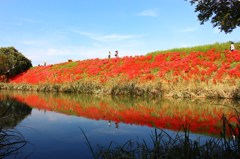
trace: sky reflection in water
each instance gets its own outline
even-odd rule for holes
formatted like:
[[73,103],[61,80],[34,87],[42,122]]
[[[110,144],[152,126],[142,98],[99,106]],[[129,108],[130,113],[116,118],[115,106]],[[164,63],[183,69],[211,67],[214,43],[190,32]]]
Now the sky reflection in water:
[[[31,115],[20,123],[16,128],[24,135],[26,140],[31,142],[33,144],[27,146],[24,151],[29,151],[29,153],[34,152],[31,154],[31,158],[44,158],[47,156],[50,158],[82,158],[84,155],[87,158],[91,157],[90,151],[85,142],[85,139],[80,129],[80,128],[85,132],[93,147],[95,147],[97,144],[102,145],[108,145],[112,141],[120,144],[125,142],[130,139],[134,139],[138,140],[138,136],[140,138],[150,139],[149,133],[150,135],[154,129],[143,126],[131,125],[120,123],[118,128],[115,127],[115,123],[113,121],[109,127],[108,121],[100,120],[93,120],[80,117],[66,115],[48,111],[46,112],[35,109],[33,109]],[[30,128],[26,128],[26,126]]]

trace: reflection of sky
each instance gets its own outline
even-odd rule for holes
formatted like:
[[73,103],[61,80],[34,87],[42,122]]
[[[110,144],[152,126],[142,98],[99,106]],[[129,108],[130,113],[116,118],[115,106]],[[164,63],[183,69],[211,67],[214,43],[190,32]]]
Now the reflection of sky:
[[[119,123],[118,128],[116,128],[115,122],[111,122],[110,127],[108,121],[100,120],[92,120],[80,117],[66,115],[52,112],[33,109],[32,114],[22,121],[17,127],[20,132],[30,144],[22,149],[26,153],[32,153],[30,157],[35,159],[50,158],[91,158],[90,149],[87,147],[84,136],[80,129],[82,129],[86,135],[92,146],[95,150],[97,144],[108,147],[110,143],[112,141],[119,144],[123,144],[131,139],[141,142],[144,140],[148,143],[152,142],[151,141],[151,136],[154,132],[154,128],[143,126],[134,125]],[[175,134],[176,132],[166,130],[167,133],[171,134]]]
[[33,147],[29,145],[26,149],[30,151],[34,148],[34,152],[31,156],[31,158],[44,158],[48,156],[60,158],[66,158],[65,153],[68,154],[74,158],[77,156],[81,157],[83,154],[81,153],[89,153],[89,150],[85,143],[85,140],[80,128],[85,132],[92,145],[94,146],[98,144],[103,145],[108,145],[112,141],[119,143],[126,141],[131,138],[132,139],[136,138],[136,136],[142,137],[149,137],[148,135],[151,129],[146,127],[140,127],[132,125],[128,125],[120,123],[117,130],[113,122],[109,128],[108,121],[98,120],[100,121],[86,119],[84,118],[64,115],[52,112],[48,112],[40,111],[33,109],[32,114],[21,123],[18,127],[20,131],[24,136],[26,140],[33,144]]

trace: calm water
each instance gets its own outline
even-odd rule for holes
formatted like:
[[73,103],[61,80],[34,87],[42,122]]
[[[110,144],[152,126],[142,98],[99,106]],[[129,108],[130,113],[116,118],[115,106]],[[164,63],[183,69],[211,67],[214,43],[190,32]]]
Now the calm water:
[[[129,139],[136,140],[140,142],[144,139],[151,146],[151,136],[156,128],[164,129],[169,134],[174,136],[185,123],[190,124],[191,138],[198,138],[199,136],[204,140],[219,134],[221,124],[220,120],[223,113],[229,116],[234,114],[234,110],[222,105],[225,105],[234,107],[240,104],[227,101],[189,100],[159,99],[144,99],[140,98],[136,99],[124,97],[119,98],[108,96],[78,95],[74,94],[51,94],[31,92],[0,91],[0,114],[3,114],[0,122],[3,127],[10,130],[13,128],[19,132],[24,140],[28,141],[27,145],[20,149],[16,158],[23,158],[27,157],[33,159],[38,159],[49,158],[53,159],[70,158],[74,159],[87,158],[93,158],[90,150],[86,143],[86,139],[81,130],[85,133],[95,152],[100,146],[108,146],[112,142],[120,145],[126,143]],[[8,118],[3,118],[5,114]]]

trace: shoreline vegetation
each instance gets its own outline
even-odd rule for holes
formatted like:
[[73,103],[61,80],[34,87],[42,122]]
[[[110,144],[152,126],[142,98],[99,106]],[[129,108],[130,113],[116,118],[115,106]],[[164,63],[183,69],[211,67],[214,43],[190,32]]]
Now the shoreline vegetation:
[[180,98],[219,98],[240,99],[240,50],[239,52],[240,43],[235,43],[236,51],[229,51],[230,42],[226,42],[189,48],[175,49],[164,51],[158,51],[150,53],[145,56],[141,56],[104,59],[93,59],[78,61],[73,61],[52,65],[33,67],[25,72],[9,79],[8,83],[0,83],[0,89],[13,90],[39,91],[50,92],[66,92],[96,94],[124,95],[137,96],[166,96]]
[[[222,129],[219,137],[210,139],[202,142],[200,138],[196,139],[191,138],[189,131],[189,125],[187,124],[183,125],[180,129],[175,136],[171,136],[166,132],[162,129],[156,129],[151,135],[151,145],[147,145],[145,140],[129,140],[122,144],[118,144],[112,141],[109,145],[105,146],[98,145],[98,149],[94,151],[92,146],[86,135],[82,129],[80,128],[86,141],[86,143],[94,159],[110,159],[114,158],[151,159],[164,159],[162,158],[171,159],[175,158],[184,159],[200,158],[213,159],[223,159],[227,158],[232,159],[237,159],[240,157],[239,130],[239,125],[231,125],[223,114],[221,121],[222,125]],[[230,130],[230,135],[225,134],[227,130]],[[184,133],[179,133],[181,129]]]
[[115,85],[110,88],[108,88],[96,83],[86,82],[78,82],[74,83],[54,84],[41,84],[37,85],[25,84],[3,83],[0,83],[0,90],[16,90],[29,91],[48,92],[52,92],[75,93],[98,94],[114,95],[115,96],[121,95],[136,96],[141,96],[162,97],[185,98],[195,98],[228,99],[232,99],[236,100],[240,99],[240,86],[231,86],[222,84],[209,86],[205,85],[199,85],[194,88],[189,88],[182,85],[179,86],[175,85],[168,85],[168,90],[166,89],[164,90],[161,83],[152,83],[146,84],[128,83]]

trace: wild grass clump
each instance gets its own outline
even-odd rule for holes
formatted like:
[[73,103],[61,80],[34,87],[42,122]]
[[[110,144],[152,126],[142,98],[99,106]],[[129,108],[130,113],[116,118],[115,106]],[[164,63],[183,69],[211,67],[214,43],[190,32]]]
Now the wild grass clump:
[[96,83],[88,82],[77,82],[73,84],[67,84],[63,85],[60,89],[61,92],[70,92],[81,93],[92,94],[96,93],[96,94],[100,92],[102,89],[102,87]]
[[211,82],[207,83],[201,82],[196,82],[192,80],[188,80],[190,81],[186,81],[175,83],[163,84],[162,93],[163,91],[163,96],[178,98],[200,98],[219,99],[231,99],[235,100],[240,99],[240,85],[238,84],[234,85],[226,81],[226,82],[219,83],[215,84]]
[[236,89],[232,91],[232,96],[234,100],[240,100],[240,87],[236,88]]
[[122,95],[139,96],[161,96],[162,94],[162,88],[161,83],[154,83],[156,84],[147,83],[143,85],[136,83],[123,83],[125,84],[120,84],[116,85],[111,88],[111,95]]
[[240,86],[231,84],[226,82],[226,83],[211,84],[201,83],[197,83],[193,81],[175,83],[163,84],[159,81],[160,82],[151,82],[151,81],[143,83],[136,82],[132,81],[126,82],[110,82],[103,84],[93,81],[79,81],[71,83],[55,84],[47,83],[37,85],[25,84],[4,83],[0,83],[0,90],[20,90],[29,91],[52,92],[65,92],[93,94],[109,94],[115,96],[121,95],[132,96],[147,96],[151,97],[158,96],[164,96],[178,98],[197,98],[224,99],[224,98],[236,100],[240,99]]
[[[111,142],[108,147],[97,147],[100,149],[95,154],[96,158],[101,159],[123,159],[121,158],[128,159],[126,158],[133,159],[177,159],[204,159],[208,158],[215,159],[227,159],[225,158],[234,159],[238,159],[240,156],[239,151],[232,141],[227,142],[224,138],[218,139],[211,139],[202,144],[201,143],[200,139],[192,140],[189,135],[189,130],[185,129],[184,133],[177,133],[176,137],[171,137],[168,133],[163,130],[156,130],[151,136],[152,145],[148,145],[144,139],[142,142],[137,141],[129,140],[125,143],[121,145]],[[229,143],[229,147],[225,146]]]
[[84,93],[91,94],[100,92],[102,88],[101,87],[101,86],[95,83],[89,82],[74,82],[76,83],[53,84],[47,83],[36,85],[26,84],[22,84],[4,83],[0,83],[0,90],[18,90],[31,91],[50,92],[69,92],[80,93]]
[[0,83],[0,89],[5,90],[20,90],[31,91],[52,92],[70,92],[77,93],[96,94],[104,94],[119,95],[140,96],[161,96],[162,94],[161,83],[148,83],[142,84],[131,82],[126,82],[121,84],[117,83],[112,83],[104,85],[101,84],[97,82],[78,81],[78,82],[71,83],[57,84],[50,84],[48,83],[36,85],[26,84],[20,84],[4,83]]
[[9,83],[0,83],[0,90],[16,90],[31,91],[36,91],[38,90],[36,85],[27,84],[23,83],[19,84]]

